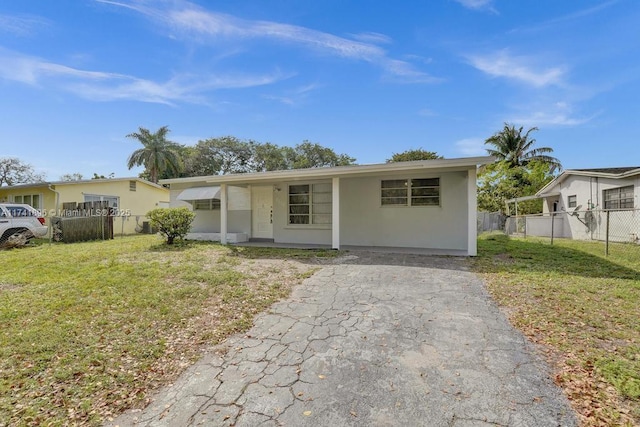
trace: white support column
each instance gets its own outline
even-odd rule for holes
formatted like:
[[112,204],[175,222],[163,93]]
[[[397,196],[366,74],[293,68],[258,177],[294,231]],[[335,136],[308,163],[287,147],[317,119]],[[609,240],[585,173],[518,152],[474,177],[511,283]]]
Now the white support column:
[[228,208],[227,197],[227,184],[220,184],[220,197],[221,213],[220,218],[221,224],[220,228],[221,236],[221,244],[227,244],[227,217],[228,211],[227,206]]
[[335,176],[332,180],[332,249],[340,249],[340,178]]
[[477,181],[476,183],[477,173],[475,168],[468,170],[468,184],[467,188],[468,196],[468,241],[467,254],[470,256],[477,256]]

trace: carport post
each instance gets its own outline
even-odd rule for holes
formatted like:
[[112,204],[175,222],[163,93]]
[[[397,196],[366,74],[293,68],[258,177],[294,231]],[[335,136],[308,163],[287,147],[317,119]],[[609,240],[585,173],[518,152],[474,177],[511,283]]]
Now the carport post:
[[478,228],[477,219],[477,185],[476,181],[477,177],[476,169],[474,168],[468,170],[468,187],[467,191],[468,195],[468,220],[467,231],[468,235],[467,252],[468,256],[477,256],[477,226]]
[[340,249],[340,177],[333,177],[332,180],[332,249]]
[[227,188],[227,184],[220,184],[220,205],[221,213],[220,218],[221,224],[220,228],[221,238],[221,244],[227,244]]

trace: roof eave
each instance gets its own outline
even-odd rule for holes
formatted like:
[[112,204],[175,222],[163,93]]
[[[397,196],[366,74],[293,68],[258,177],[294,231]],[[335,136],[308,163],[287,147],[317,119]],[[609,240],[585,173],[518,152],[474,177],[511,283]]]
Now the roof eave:
[[488,156],[474,157],[451,159],[443,159],[379,164],[313,168],[251,173],[180,178],[160,180],[160,184],[183,184],[199,182],[209,183],[234,182],[268,181],[307,178],[311,179],[343,176],[413,170],[467,168],[472,168],[493,162],[495,158]]

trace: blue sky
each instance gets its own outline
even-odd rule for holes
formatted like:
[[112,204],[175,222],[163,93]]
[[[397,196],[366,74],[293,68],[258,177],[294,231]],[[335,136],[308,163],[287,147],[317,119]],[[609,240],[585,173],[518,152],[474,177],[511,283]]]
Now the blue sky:
[[164,1],[160,0],[31,0],[0,2],[0,157],[15,156],[29,163],[53,181],[65,173],[135,175],[141,171],[126,169],[127,156],[140,145],[124,136],[141,126],[153,130],[168,124],[171,140],[186,144],[222,135],[292,146],[306,139],[354,156],[360,164],[384,162],[392,153],[420,147],[450,157],[484,155],[483,140],[502,128],[504,122],[541,129],[534,134],[540,146],[550,146],[566,168],[640,165],[640,3],[635,0],[562,1],[552,0],[444,0],[388,2],[329,0]]

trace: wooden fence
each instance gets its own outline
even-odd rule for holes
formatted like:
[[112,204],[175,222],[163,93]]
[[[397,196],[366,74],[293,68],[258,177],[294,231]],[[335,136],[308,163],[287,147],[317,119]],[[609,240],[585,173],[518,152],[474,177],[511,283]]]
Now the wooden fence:
[[51,221],[53,240],[63,242],[70,243],[84,241],[113,239],[114,235],[114,222],[113,209],[108,206],[108,202],[88,202],[82,203],[70,202],[62,204],[62,211],[60,216],[53,217]]

